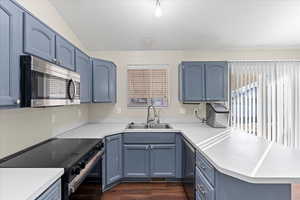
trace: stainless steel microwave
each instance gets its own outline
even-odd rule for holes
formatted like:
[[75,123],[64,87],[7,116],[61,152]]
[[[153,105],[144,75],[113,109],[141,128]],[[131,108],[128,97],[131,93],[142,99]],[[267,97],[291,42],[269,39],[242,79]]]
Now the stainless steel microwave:
[[32,56],[21,56],[21,107],[41,107],[58,106],[80,104],[80,75],[77,73],[66,69],[36,57]]

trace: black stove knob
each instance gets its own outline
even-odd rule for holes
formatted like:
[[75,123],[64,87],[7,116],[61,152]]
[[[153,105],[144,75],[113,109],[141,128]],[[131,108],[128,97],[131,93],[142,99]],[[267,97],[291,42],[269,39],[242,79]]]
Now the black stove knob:
[[103,144],[97,144],[94,149],[97,150],[101,150],[103,146]]
[[82,169],[84,169],[86,165],[86,163],[85,162],[81,162],[77,165]]
[[73,168],[71,172],[73,176],[74,175],[79,175],[80,174],[81,168],[78,166],[77,166]]

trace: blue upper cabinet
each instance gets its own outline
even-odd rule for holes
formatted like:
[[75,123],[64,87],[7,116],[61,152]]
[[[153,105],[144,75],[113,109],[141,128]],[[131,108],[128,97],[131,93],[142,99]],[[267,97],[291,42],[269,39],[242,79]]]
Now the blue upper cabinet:
[[19,104],[20,92],[20,69],[19,58],[22,53],[22,31],[23,13],[21,9],[20,9],[9,0],[0,0],[0,106],[8,107],[11,106],[16,106]]
[[57,35],[56,38],[56,59],[58,64],[71,70],[75,70],[75,47],[69,42],[64,39],[60,36]]
[[205,99],[205,78],[204,80],[205,72],[205,67],[204,63],[200,62],[184,62],[180,65],[181,77],[181,83],[182,85],[180,86],[181,90],[182,100],[184,102],[191,102],[204,101]]
[[55,32],[54,32],[49,28],[41,22],[29,14],[25,12],[24,19],[24,52],[29,54],[34,55],[52,62],[56,62],[55,53]]
[[92,101],[92,63],[90,57],[85,54],[79,50],[77,48],[76,51],[76,72],[80,73],[80,77],[81,81],[80,86],[81,88],[80,93],[80,97],[81,103],[91,103]]
[[111,62],[98,59],[93,59],[93,102],[98,103],[115,103],[116,101],[116,66]]
[[223,101],[227,100],[228,96],[228,69],[227,62],[182,62],[179,67],[179,89],[180,87],[179,96],[181,101],[185,103],[195,103],[203,101]]
[[206,95],[206,100],[211,101],[223,101],[227,100],[228,88],[228,67],[226,62],[207,62],[205,65],[205,78],[206,76],[205,83],[206,87],[205,91]]

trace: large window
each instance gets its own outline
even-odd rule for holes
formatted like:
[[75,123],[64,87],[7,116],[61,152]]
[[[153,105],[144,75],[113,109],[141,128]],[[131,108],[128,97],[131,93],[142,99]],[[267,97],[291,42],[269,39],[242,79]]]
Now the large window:
[[231,74],[231,125],[252,134],[263,137],[269,141],[276,142],[291,147],[300,148],[300,73],[300,62],[289,62],[230,62]]
[[137,65],[133,66],[128,66],[127,76],[128,78],[128,107],[144,107],[152,104],[155,106],[164,107],[168,106],[168,99],[169,101],[168,94],[168,66],[164,65],[158,65],[154,66],[150,65]]

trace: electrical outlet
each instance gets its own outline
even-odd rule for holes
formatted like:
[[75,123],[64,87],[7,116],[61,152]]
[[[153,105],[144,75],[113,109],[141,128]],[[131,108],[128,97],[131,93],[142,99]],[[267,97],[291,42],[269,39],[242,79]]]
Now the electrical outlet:
[[51,122],[53,125],[56,121],[56,117],[53,113],[51,116]]
[[122,111],[123,110],[119,107],[116,107],[114,110],[115,113],[120,114]]
[[186,109],[182,108],[180,108],[179,111],[180,114],[186,114]]
[[82,115],[82,113],[80,109],[79,108],[77,112],[78,114],[79,119]]

